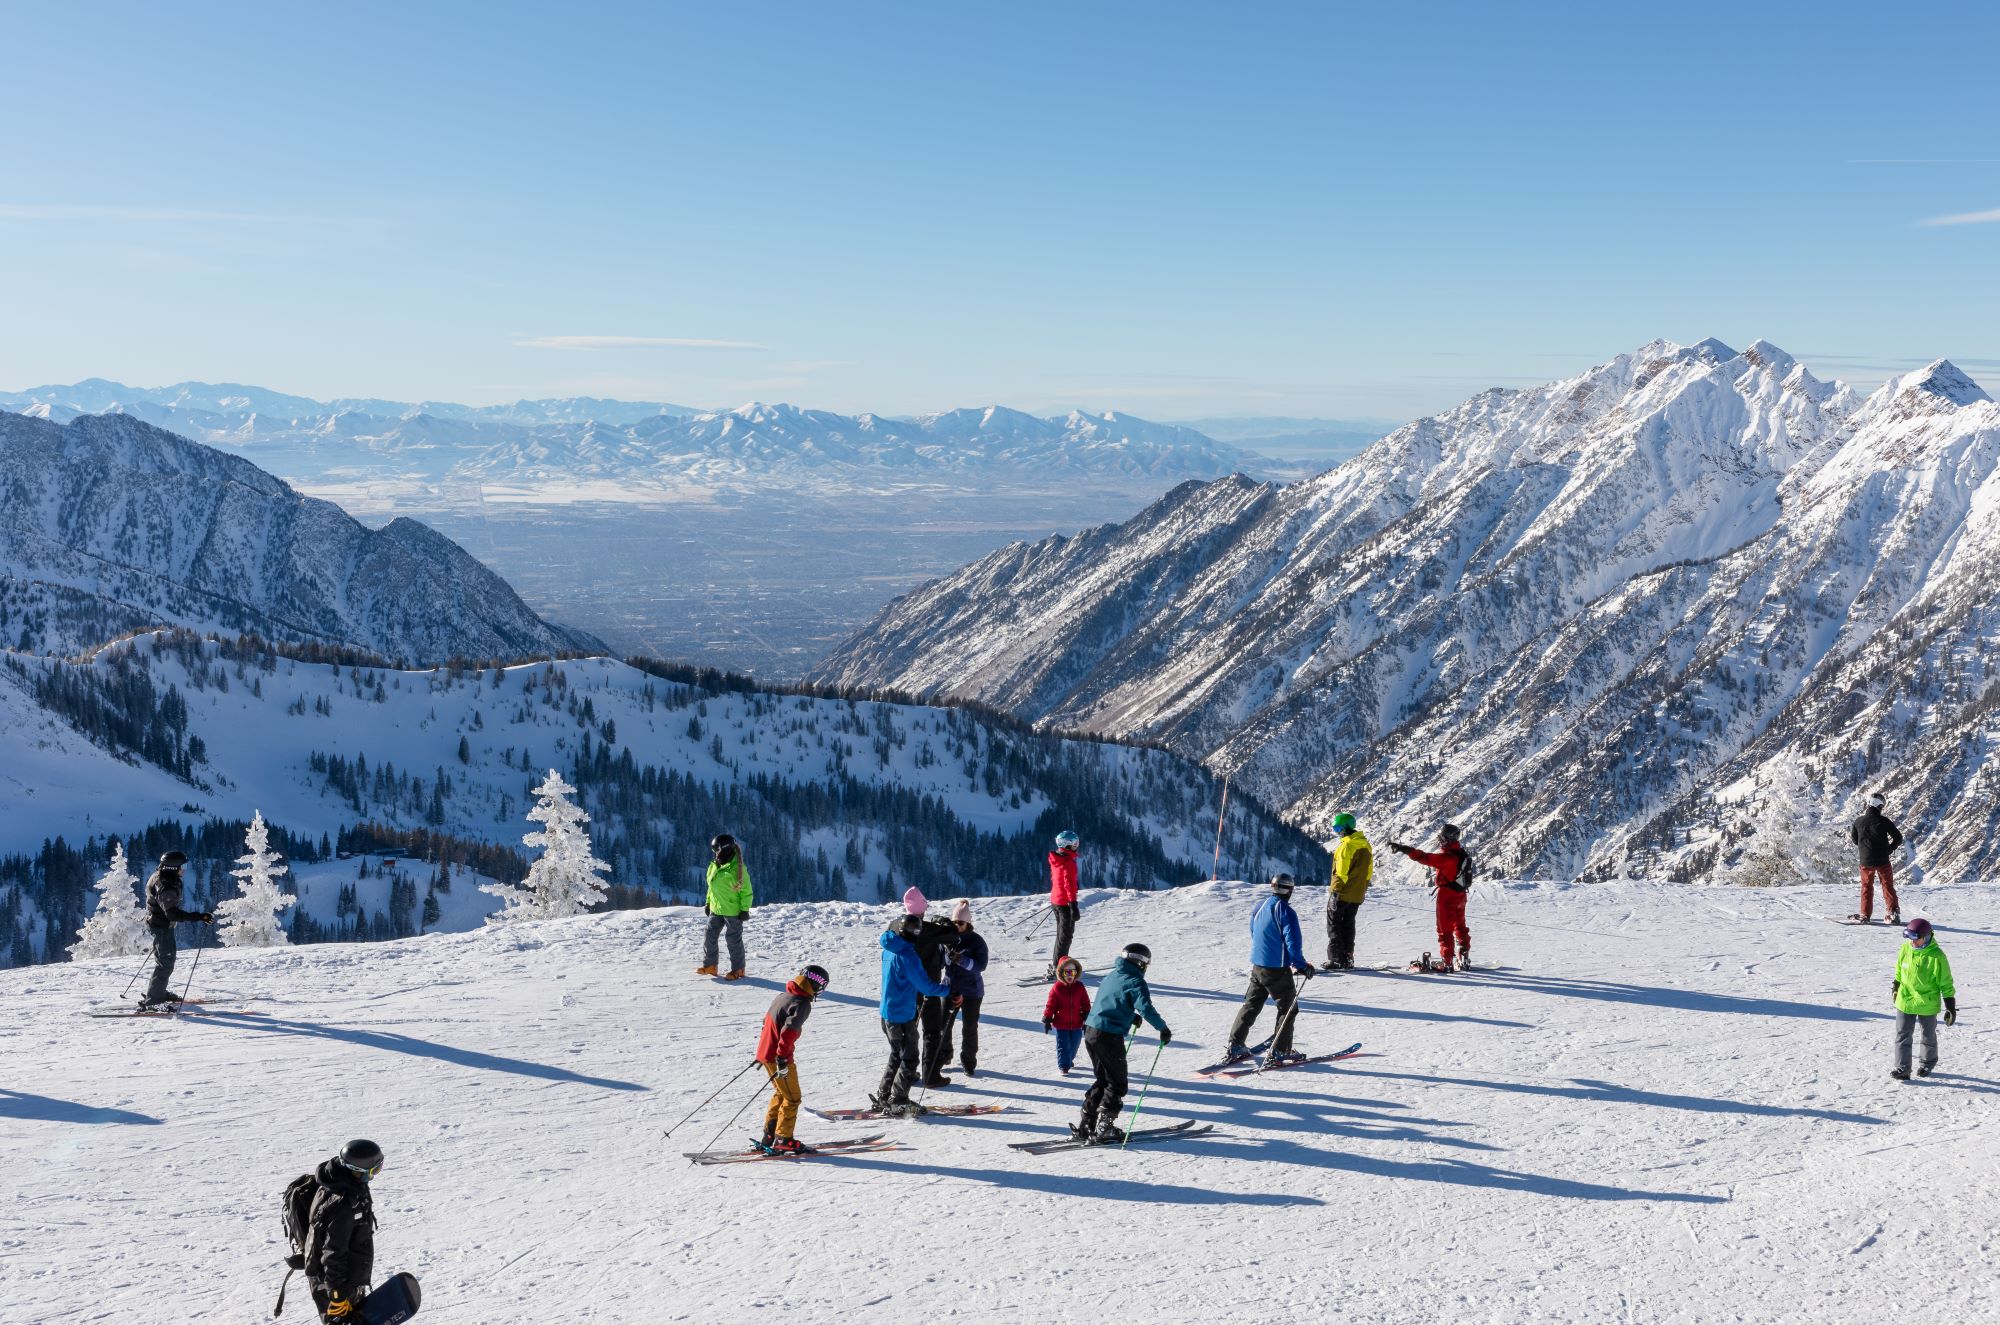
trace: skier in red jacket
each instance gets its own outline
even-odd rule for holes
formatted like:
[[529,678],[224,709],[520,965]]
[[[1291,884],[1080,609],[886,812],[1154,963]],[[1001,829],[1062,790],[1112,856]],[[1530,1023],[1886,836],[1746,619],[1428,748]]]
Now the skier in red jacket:
[[1056,849],[1048,854],[1050,877],[1050,908],[1054,912],[1056,925],[1055,944],[1047,974],[1047,979],[1054,980],[1061,960],[1069,954],[1080,909],[1077,857],[1080,841],[1075,831],[1065,830],[1056,835]]
[[1460,842],[1460,828],[1447,822],[1440,830],[1437,851],[1431,852],[1391,841],[1390,848],[1431,869],[1436,898],[1436,915],[1439,957],[1446,969],[1470,970],[1470,934],[1466,918],[1466,905],[1471,881],[1470,860]]
[[777,1154],[796,1154],[806,1151],[793,1135],[803,1095],[794,1063],[796,1044],[816,998],[827,987],[830,977],[822,966],[808,963],[772,1002],[763,1019],[755,1060],[763,1066],[774,1090],[767,1110],[761,1145],[766,1151]]
[[1045,1033],[1053,1031],[1056,1038],[1058,1067],[1066,1077],[1072,1069],[1082,1040],[1086,1020],[1091,1010],[1091,997],[1081,981],[1082,967],[1073,957],[1064,957],[1057,964],[1057,980],[1050,988],[1045,1004],[1042,1020]]

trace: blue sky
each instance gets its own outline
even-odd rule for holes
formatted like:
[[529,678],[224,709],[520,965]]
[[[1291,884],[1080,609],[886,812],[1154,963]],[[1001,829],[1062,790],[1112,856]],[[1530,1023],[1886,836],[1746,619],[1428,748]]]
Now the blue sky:
[[147,386],[188,378],[244,381],[307,394],[491,401],[587,393],[723,406],[754,398],[893,413],[999,401],[1025,408],[1116,407],[1156,417],[1257,413],[1405,419],[1493,385],[1547,380],[1651,339],[1772,339],[1823,373],[1866,384],[1938,355],[2000,384],[2000,99],[1991,67],[2000,20],[1993,6],[1930,5],[1918,21],[1877,6],[1368,5],[14,5],[0,114],[0,387],[103,376]]

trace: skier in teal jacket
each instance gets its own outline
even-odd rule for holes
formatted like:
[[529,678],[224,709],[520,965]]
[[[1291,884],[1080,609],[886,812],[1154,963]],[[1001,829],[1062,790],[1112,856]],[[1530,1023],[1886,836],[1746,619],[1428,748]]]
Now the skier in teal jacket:
[[1936,1026],[1941,1003],[1944,1023],[1950,1027],[1956,1021],[1955,986],[1948,959],[1935,938],[1930,922],[1917,917],[1902,931],[1906,941],[1899,951],[1892,990],[1897,1011],[1894,1078],[1905,1082],[1911,1077],[1913,1031],[1922,1027],[1923,1058],[1916,1075],[1929,1076],[1939,1060]]
[[1142,943],[1129,944],[1100,985],[1083,1037],[1096,1077],[1084,1099],[1082,1121],[1071,1130],[1078,1138],[1097,1143],[1118,1143],[1125,1138],[1117,1124],[1129,1085],[1126,1037],[1144,1021],[1158,1029],[1162,1046],[1171,1042],[1171,1030],[1153,1004],[1145,975],[1151,959],[1150,949]]

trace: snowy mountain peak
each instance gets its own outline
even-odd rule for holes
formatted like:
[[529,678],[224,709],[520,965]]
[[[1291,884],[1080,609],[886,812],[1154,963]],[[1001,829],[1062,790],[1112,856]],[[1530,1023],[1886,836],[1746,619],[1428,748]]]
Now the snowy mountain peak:
[[1739,357],[1753,366],[1768,367],[1781,378],[1789,374],[1796,365],[1796,360],[1782,349],[1760,338],[1752,342]]
[[1973,380],[1949,360],[1938,359],[1918,371],[1893,379],[1884,385],[1879,394],[1892,398],[1920,393],[1957,407],[1990,401],[1991,397]]
[[1718,339],[1710,337],[1702,340],[1687,348],[1692,355],[1712,365],[1720,365],[1738,357],[1737,351]]

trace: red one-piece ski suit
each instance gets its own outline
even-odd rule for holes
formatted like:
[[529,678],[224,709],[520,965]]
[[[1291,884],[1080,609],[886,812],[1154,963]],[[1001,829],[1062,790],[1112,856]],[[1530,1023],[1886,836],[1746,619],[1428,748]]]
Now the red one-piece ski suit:
[[1429,852],[1414,848],[1405,849],[1409,858],[1432,869],[1436,892],[1436,916],[1439,958],[1448,966],[1454,962],[1456,950],[1462,950],[1469,960],[1470,934],[1466,918],[1467,889],[1458,883],[1467,854],[1458,842],[1446,842],[1442,851]]

